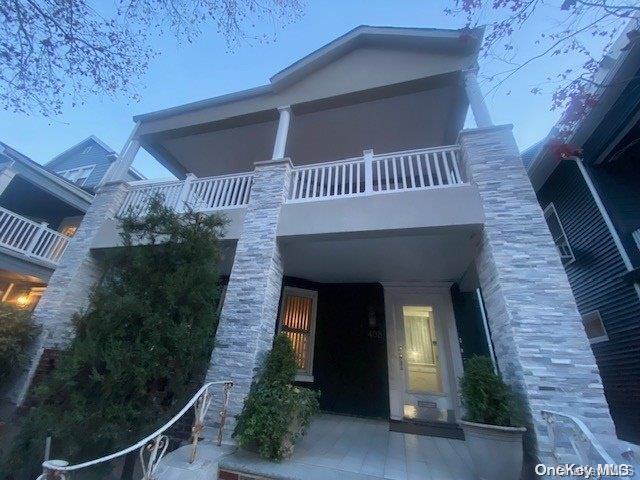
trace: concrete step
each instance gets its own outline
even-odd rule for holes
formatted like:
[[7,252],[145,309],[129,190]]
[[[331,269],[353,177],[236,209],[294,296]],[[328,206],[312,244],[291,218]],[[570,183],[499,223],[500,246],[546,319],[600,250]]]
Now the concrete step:
[[196,460],[192,463],[187,462],[191,453],[191,445],[185,445],[167,454],[160,463],[157,473],[157,480],[212,480],[217,479],[218,463],[221,458],[235,451],[237,447],[224,445],[220,446],[210,443],[203,442],[198,445],[198,452]]
[[287,459],[280,462],[275,462],[263,459],[258,454],[240,449],[236,453],[221,458],[219,466],[221,471],[225,472],[224,479],[242,479],[249,478],[257,480],[385,480],[393,477],[387,477],[358,473],[337,468],[302,463],[293,459]]

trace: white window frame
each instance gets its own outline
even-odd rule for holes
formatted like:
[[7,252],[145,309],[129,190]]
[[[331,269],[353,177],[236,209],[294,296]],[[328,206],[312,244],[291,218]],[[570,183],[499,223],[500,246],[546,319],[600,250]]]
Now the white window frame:
[[[79,186],[83,186],[86,182],[95,169],[96,165],[89,165],[65,170],[57,171],[56,173],[64,178],[69,181]],[[85,170],[89,170],[84,180],[80,183],[76,183],[75,179],[77,179],[79,175],[73,176],[74,173],[80,174]]]
[[280,304],[280,315],[278,325],[278,333],[282,332],[282,321],[284,314],[285,299],[288,294],[295,296],[307,297],[312,299],[312,309],[309,328],[309,343],[307,364],[308,366],[307,370],[298,370],[295,377],[295,381],[314,383],[313,368],[316,326],[317,308],[317,301],[318,291],[295,287],[285,286],[282,293]]
[[[603,342],[609,340],[608,334],[600,313],[599,310],[594,310],[582,315],[582,322],[584,327],[586,322],[594,318],[587,318],[595,316],[600,323],[604,332],[604,335],[599,336],[591,338],[588,338],[590,344],[594,344]],[[585,329],[585,333],[587,333],[586,328]]]
[[638,249],[639,251],[640,249],[640,228],[639,228],[632,232],[632,238],[633,238]]
[[565,231],[562,223],[556,210],[553,201],[547,205],[547,207],[543,211],[545,219],[548,225],[548,220],[550,216],[554,216],[559,226],[561,233],[561,235],[564,239],[569,250],[571,257],[563,257],[557,242],[550,230],[554,244],[564,266],[571,264],[575,261],[575,256],[572,248]]

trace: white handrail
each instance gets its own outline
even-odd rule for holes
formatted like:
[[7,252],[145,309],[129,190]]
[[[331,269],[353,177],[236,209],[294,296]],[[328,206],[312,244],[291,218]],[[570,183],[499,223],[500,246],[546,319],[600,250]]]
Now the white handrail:
[[335,198],[372,195],[382,193],[446,187],[464,184],[463,171],[460,164],[459,145],[407,150],[374,155],[372,150],[363,151],[363,156],[329,162],[297,166],[293,168],[288,202],[304,202]]
[[333,165],[349,163],[353,162],[362,161],[363,157],[359,156],[357,157],[353,157],[342,159],[325,162],[318,162],[310,164],[298,165],[293,167],[292,171],[299,170],[303,170],[311,168],[321,167]]
[[[559,460],[556,426],[558,417],[568,421],[573,427],[569,432],[571,446],[575,453],[583,464],[606,464],[613,465],[617,463],[613,459],[600,444],[593,434],[582,420],[575,416],[568,414],[550,410],[541,410],[542,417],[548,424],[549,435],[554,451],[552,452],[558,461]],[[592,450],[598,458],[594,458],[592,454],[585,455],[584,451],[579,448],[577,442],[581,442],[589,445],[589,454]]]
[[373,157],[381,157],[399,155],[403,155],[419,153],[425,153],[438,151],[445,150],[459,150],[461,146],[453,144],[454,145],[435,146],[437,147],[420,148],[401,151],[396,151],[387,153],[377,154]]
[[[53,472],[62,473],[74,471],[104,463],[137,450],[143,449],[151,443],[155,444],[156,450],[163,450],[163,433],[176,423],[195,403],[202,398],[208,398],[210,394],[207,389],[214,385],[223,385],[225,398],[222,405],[226,405],[229,389],[233,386],[233,382],[229,381],[216,381],[204,384],[185,406],[166,423],[158,429],[133,445],[117,452],[97,459],[73,465],[61,465],[61,460],[50,460],[44,461],[42,465],[44,472],[39,478],[46,478],[46,475]],[[196,421],[203,420],[205,415],[201,412],[196,412]],[[159,458],[153,457],[153,463],[157,464],[161,458],[161,454]],[[211,401],[202,402],[202,405],[208,407]],[[220,414],[223,419],[226,414],[224,409]],[[201,431],[195,424],[193,430]],[[220,429],[221,431],[225,422],[221,422]],[[154,468],[150,468],[148,473],[152,473]]]
[[154,184],[161,184],[166,183],[177,182],[181,181],[173,177],[162,177],[164,178],[151,179],[147,179],[131,181],[127,182],[130,187],[134,187],[143,186]]
[[198,178],[189,173],[185,180],[169,179],[154,181],[131,182],[129,191],[119,210],[120,215],[131,213],[142,217],[146,214],[150,200],[156,195],[162,196],[164,205],[169,208],[181,212],[189,208],[199,212],[242,207],[248,203],[254,174],[248,173],[230,174],[217,176]]
[[0,206],[0,245],[6,248],[17,251],[25,255],[49,262],[56,265],[67,247],[70,237],[49,228],[46,223],[38,223]]

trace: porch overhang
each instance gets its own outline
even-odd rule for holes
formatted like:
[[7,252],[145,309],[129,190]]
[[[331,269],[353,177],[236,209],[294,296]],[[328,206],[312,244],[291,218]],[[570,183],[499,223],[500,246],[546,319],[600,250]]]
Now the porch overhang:
[[465,226],[433,228],[399,231],[385,231],[331,235],[311,235],[304,237],[280,239],[283,256],[285,275],[317,282],[335,283],[406,282],[457,282],[463,278],[477,254],[477,245],[482,225],[466,225]]
[[[317,124],[337,126],[380,123],[382,129],[391,129],[399,124],[392,112],[404,112],[407,116],[405,123],[423,134],[423,139],[387,148],[367,142],[358,144],[358,148],[376,148],[380,151],[404,150],[428,144],[439,145],[452,143],[463,123],[468,105],[460,73],[476,65],[482,29],[460,30],[360,27],[297,62],[271,78],[271,84],[194,103],[134,117],[139,124],[137,135],[141,145],[176,175],[181,176],[188,172],[201,176],[231,173],[247,170],[251,163],[270,158],[276,129],[277,108],[291,105],[294,118],[291,125],[299,130],[291,133],[287,154],[296,163],[323,161],[327,158],[342,158],[359,153],[343,145],[343,150],[322,150],[345,140],[321,135]],[[406,105],[388,105],[359,116],[352,111],[348,119],[320,113],[411,95],[420,95],[419,101],[408,97]],[[295,153],[313,137],[320,137],[320,146],[316,146],[317,158],[305,158]],[[434,137],[433,142],[425,142],[424,135]],[[375,131],[371,138],[381,137]],[[304,119],[307,125],[298,125]]]

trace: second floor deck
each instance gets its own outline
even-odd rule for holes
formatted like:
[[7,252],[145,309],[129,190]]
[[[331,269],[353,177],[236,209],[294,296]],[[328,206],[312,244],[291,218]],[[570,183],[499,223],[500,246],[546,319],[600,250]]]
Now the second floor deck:
[[[280,237],[434,228],[483,224],[483,215],[476,188],[467,181],[461,161],[459,146],[448,146],[378,154],[368,149],[359,157],[309,165],[293,166],[287,195],[280,219],[278,233]],[[152,197],[158,196],[166,206],[176,211],[221,212],[229,218],[226,239],[236,240],[241,232],[245,208],[250,202],[254,172],[236,174],[198,178],[189,174],[185,180],[168,180],[131,182],[129,191],[119,211],[119,215],[145,215]],[[106,223],[95,247],[102,248],[118,245],[116,220]]]

